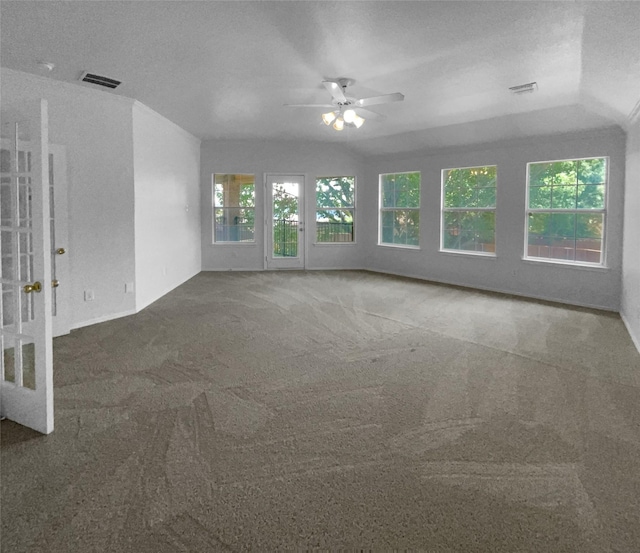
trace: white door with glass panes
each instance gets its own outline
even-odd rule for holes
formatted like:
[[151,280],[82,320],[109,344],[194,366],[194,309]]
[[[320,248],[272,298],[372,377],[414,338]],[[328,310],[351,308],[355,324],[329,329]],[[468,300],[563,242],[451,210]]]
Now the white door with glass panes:
[[[49,218],[51,247],[52,299],[53,331],[54,337],[70,333],[70,294],[68,234],[68,219],[66,147],[50,143],[48,147],[49,169],[48,173],[49,197],[50,201]],[[14,151],[10,139],[2,137],[0,148],[0,170],[4,173],[10,172],[12,158],[15,154],[18,160],[31,160],[31,151],[33,146],[28,141],[21,141],[19,149]]]
[[2,289],[0,296],[0,343],[2,351],[0,358],[0,414],[8,419],[46,434],[53,430],[52,289],[51,258],[51,227],[48,140],[48,113],[46,100],[39,100],[2,107],[2,139],[7,141],[8,153],[4,154],[0,175],[0,281]]
[[305,267],[304,196],[304,177],[300,175],[276,175],[270,174],[266,176],[265,206],[266,244],[265,269],[301,269]]

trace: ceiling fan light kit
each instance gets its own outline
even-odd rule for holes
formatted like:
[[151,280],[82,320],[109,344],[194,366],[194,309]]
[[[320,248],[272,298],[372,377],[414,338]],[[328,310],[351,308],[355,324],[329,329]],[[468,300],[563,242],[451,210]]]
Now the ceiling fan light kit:
[[328,127],[333,122],[333,128],[338,131],[344,130],[345,125],[360,128],[365,121],[365,119],[361,117],[352,109],[347,109],[343,114],[340,110],[336,115],[336,112],[330,112],[322,114],[322,120]]
[[[321,117],[323,122],[328,126],[333,123],[332,127],[337,131],[342,131],[345,126],[360,128],[366,120],[356,112],[354,108],[361,110],[366,111],[368,106],[400,101],[404,100],[404,95],[398,92],[374,97],[356,99],[345,95],[347,86],[351,85],[356,81],[346,78],[342,78],[334,80],[324,80],[323,84],[332,97],[332,103],[325,106],[328,107],[334,106],[336,109],[330,112],[323,113]],[[293,107],[326,107],[322,104],[284,104]]]

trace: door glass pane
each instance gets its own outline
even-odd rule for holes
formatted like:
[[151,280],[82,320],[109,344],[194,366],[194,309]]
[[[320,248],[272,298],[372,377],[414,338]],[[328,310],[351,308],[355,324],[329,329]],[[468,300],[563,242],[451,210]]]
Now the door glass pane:
[[15,297],[13,291],[13,286],[9,284],[1,284],[2,292],[2,326],[6,328],[14,324],[14,305]]
[[15,382],[15,356],[14,339],[9,336],[4,336],[3,339],[3,380],[10,382]]
[[31,177],[18,177],[18,183],[19,187],[18,194],[18,202],[19,224],[22,227],[31,227],[32,222],[31,219],[32,215],[31,196]]
[[35,343],[22,343],[22,386],[35,390],[36,387],[35,382]]
[[299,192],[299,183],[286,182],[272,183],[272,194],[273,206],[272,210],[273,230],[273,257],[298,257]]

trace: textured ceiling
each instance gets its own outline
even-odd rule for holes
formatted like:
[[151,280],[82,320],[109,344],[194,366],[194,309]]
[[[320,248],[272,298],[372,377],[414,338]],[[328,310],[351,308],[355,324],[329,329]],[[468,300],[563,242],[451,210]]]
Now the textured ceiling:
[[[85,69],[124,81],[115,93],[139,100],[200,138],[277,139],[337,142],[366,156],[618,125],[625,126],[640,97],[640,2],[335,2],[283,1],[279,2],[155,1],[12,2],[1,1],[1,66],[74,83]],[[345,76],[356,80],[350,92],[359,97],[402,91],[406,101],[375,107],[384,118],[369,118],[362,128],[337,132],[321,123],[321,108],[284,108],[283,103],[325,103],[330,100],[321,80]],[[510,95],[508,87],[537,80],[539,92],[521,96]],[[42,60],[56,64],[50,74],[36,63]]]

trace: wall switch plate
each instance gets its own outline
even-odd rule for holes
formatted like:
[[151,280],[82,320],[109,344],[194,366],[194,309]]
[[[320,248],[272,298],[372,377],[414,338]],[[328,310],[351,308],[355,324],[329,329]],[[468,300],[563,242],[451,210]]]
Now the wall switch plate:
[[87,301],[92,301],[95,299],[95,295],[93,290],[85,290],[84,295],[84,300]]
[[126,282],[125,285],[125,293],[133,293],[134,291],[134,283],[132,282]]

